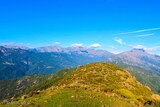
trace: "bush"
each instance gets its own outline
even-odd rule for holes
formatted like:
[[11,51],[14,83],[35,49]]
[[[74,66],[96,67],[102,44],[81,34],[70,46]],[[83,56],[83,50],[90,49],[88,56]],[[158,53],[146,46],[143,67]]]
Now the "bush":
[[118,94],[119,94],[125,98],[131,99],[135,99],[135,95],[130,91],[125,89],[120,89],[113,91],[116,92]]

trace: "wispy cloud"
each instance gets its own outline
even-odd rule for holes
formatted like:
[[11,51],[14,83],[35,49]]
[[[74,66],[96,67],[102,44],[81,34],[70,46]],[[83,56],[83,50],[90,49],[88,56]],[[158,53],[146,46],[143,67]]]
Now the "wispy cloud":
[[115,35],[117,35],[130,34],[137,33],[138,33],[150,31],[160,30],[160,28],[149,28],[151,29],[146,29],[133,31],[129,32],[123,32]]
[[76,44],[71,44],[72,47],[83,47],[85,45],[78,43],[74,43]]
[[60,45],[62,43],[58,42],[54,42],[54,45]]
[[113,46],[108,46],[108,48],[115,49],[115,46],[111,45]]
[[101,44],[97,43],[93,44],[88,47],[94,48],[98,48],[101,47]]
[[88,46],[85,45],[80,43],[75,43],[70,45],[72,46],[70,47],[78,47],[91,48],[100,48],[101,46],[101,44],[97,43],[92,44]]
[[5,43],[0,43],[0,46],[25,46],[23,47],[27,46],[30,46],[32,44],[30,43],[20,43],[8,42],[3,42]]
[[142,49],[150,51],[154,51],[160,48],[160,46],[148,47],[141,45],[130,45],[130,47],[137,49]]
[[142,37],[153,36],[154,34],[152,32],[151,34],[146,34],[138,35],[135,37]]
[[124,45],[126,43],[120,38],[114,38],[114,41],[120,44],[120,45]]

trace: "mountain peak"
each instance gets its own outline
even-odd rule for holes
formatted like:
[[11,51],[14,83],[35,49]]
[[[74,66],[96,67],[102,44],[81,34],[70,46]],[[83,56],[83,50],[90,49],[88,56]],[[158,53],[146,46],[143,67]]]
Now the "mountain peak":
[[130,51],[137,51],[142,52],[146,52],[145,49],[141,48],[135,48],[132,50]]
[[35,49],[38,50],[40,52],[63,52],[64,50],[65,49],[60,46],[46,46],[44,47],[40,47]]
[[118,55],[123,55],[124,58],[124,55],[130,57],[134,58],[132,57],[135,56],[133,57],[137,56],[135,57],[139,56],[137,57],[142,56],[146,56],[147,54],[147,56],[151,54],[149,54],[143,49],[138,48],[140,49],[137,48],[135,48],[131,50],[126,52],[121,53]]
[[23,50],[30,49],[28,47],[21,45],[4,45],[2,46],[6,48],[17,49],[25,49]]

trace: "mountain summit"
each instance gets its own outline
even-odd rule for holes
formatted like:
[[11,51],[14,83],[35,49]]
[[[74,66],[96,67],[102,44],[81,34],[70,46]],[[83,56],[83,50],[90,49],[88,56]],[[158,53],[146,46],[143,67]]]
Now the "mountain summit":
[[134,51],[145,52],[145,49],[139,48],[135,48],[132,50],[130,51]]
[[149,71],[149,70],[152,71],[153,71],[153,67],[155,71],[155,72],[159,74],[160,74],[160,71],[157,69],[160,69],[160,57],[158,57],[155,55],[150,54],[148,53],[143,49],[133,49],[133,50],[125,52],[115,55],[114,56],[109,58],[108,61],[113,62],[119,63],[126,64],[133,66],[140,67],[138,68],[142,68],[146,67],[145,69]]
[[113,55],[113,54],[107,51],[103,50],[96,49],[91,47],[76,46],[72,46],[70,47],[64,48],[60,46],[48,46],[44,47],[40,47],[35,49],[36,50],[39,52],[43,52],[41,53],[47,52],[51,53],[56,52],[61,53],[72,54],[83,55],[93,57],[100,56],[106,58],[107,58]]

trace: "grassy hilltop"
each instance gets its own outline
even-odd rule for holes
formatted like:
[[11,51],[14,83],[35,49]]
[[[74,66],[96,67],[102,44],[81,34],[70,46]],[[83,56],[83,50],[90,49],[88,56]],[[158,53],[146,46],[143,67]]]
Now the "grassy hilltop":
[[24,95],[20,98],[16,99],[9,104],[4,104],[3,102],[1,106],[13,107],[21,106],[27,107],[25,106],[34,107],[38,106],[41,107],[108,107],[106,106],[115,107],[144,107],[142,106],[149,107],[159,107],[160,105],[160,96],[157,95],[153,93],[149,87],[145,86],[140,83],[128,72],[114,65],[103,63],[93,63],[85,66],[81,66],[76,68],[74,71],[60,79],[56,81],[53,85],[46,89],[42,88],[40,90],[32,92],[32,94],[28,94]]

